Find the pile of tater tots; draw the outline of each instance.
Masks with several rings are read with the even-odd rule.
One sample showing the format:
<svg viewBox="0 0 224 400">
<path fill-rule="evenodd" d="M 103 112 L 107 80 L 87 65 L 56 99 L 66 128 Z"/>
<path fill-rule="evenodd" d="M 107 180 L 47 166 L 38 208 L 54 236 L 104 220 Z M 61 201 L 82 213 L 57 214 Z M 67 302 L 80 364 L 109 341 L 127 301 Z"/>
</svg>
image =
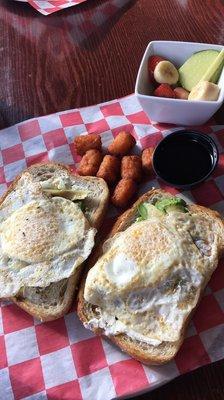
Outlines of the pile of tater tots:
<svg viewBox="0 0 224 400">
<path fill-rule="evenodd" d="M 81 176 L 96 176 L 104 179 L 112 190 L 111 201 L 116 207 L 123 208 L 127 207 L 135 193 L 137 189 L 137 185 L 142 179 L 144 174 L 151 174 L 152 170 L 152 162 L 153 148 L 144 149 L 141 156 L 130 154 L 136 143 L 135 139 L 130 133 L 124 132 L 119 132 L 104 154 L 103 153 L 101 139 L 100 135 L 94 134 L 79 136 L 75 138 L 74 143 L 77 154 L 83 157 L 82 158 L 77 171 Z"/>
</svg>

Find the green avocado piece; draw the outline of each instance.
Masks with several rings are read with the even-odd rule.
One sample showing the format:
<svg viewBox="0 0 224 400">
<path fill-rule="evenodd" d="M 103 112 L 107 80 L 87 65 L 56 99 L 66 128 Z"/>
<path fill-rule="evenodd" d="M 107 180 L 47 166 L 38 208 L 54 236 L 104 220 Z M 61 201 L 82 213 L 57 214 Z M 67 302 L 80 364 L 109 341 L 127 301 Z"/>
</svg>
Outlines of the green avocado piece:
<svg viewBox="0 0 224 400">
<path fill-rule="evenodd" d="M 158 200 L 155 205 L 156 208 L 161 211 L 165 213 L 172 211 L 188 212 L 187 206 L 186 202 L 182 199 L 177 197 L 169 197 L 165 198 L 161 199 L 163 200 Z"/>
<path fill-rule="evenodd" d="M 142 220 L 146 220 L 148 217 L 148 215 L 147 208 L 146 208 L 144 203 L 141 203 L 138 207 L 138 214 L 139 212 L 138 222 Z"/>
<path fill-rule="evenodd" d="M 140 222 L 154 217 L 155 218 L 159 218 L 163 217 L 165 213 L 168 213 L 174 211 L 184 212 L 184 213 L 188 212 L 187 206 L 186 202 L 182 199 L 177 197 L 167 197 L 157 201 L 154 205 L 145 202 L 140 204 L 137 209 L 138 211 L 138 215 L 136 219 L 136 222 Z"/>
<path fill-rule="evenodd" d="M 205 50 L 193 54 L 179 69 L 179 81 L 182 87 L 190 92 L 196 84 L 203 78 L 208 70 L 217 58 L 220 52 L 216 50 Z M 214 77 L 217 79 L 215 75 L 219 67 L 213 72 L 213 76 L 209 80 Z M 214 84 L 213 80 L 212 81 Z"/>
<path fill-rule="evenodd" d="M 159 218 L 163 216 L 164 213 L 163 213 L 159 210 L 153 205 L 149 203 L 143 202 L 145 203 L 141 203 L 138 207 L 138 212 L 139 214 L 136 220 L 136 222 L 138 222 L 149 219 L 155 217 L 155 218 Z"/>
</svg>

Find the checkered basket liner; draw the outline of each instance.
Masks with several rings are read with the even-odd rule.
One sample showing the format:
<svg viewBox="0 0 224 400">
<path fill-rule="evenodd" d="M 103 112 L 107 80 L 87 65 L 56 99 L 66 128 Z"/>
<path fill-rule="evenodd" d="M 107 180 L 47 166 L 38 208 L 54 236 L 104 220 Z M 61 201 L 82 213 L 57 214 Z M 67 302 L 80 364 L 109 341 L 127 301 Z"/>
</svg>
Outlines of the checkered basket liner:
<svg viewBox="0 0 224 400">
<path fill-rule="evenodd" d="M 222 261 L 213 276 L 189 327 L 185 341 L 175 360 L 164 366 L 148 367 L 130 358 L 107 340 L 97 337 L 83 327 L 77 317 L 74 306 L 65 317 L 52 322 L 42 323 L 34 319 L 15 305 L 10 303 L 1 303 L 0 312 L 0 399 L 9 400 L 15 399 L 38 400 L 54 399 L 67 400 L 109 400 L 121 396 L 133 395 L 161 385 L 179 375 L 203 365 L 211 363 L 224 357 L 224 265 Z M 77 135 L 96 133 L 101 135 L 103 145 L 107 146 L 121 129 L 132 133 L 137 141 L 138 149 L 156 145 L 161 138 L 177 128 L 173 126 L 151 123 L 133 95 L 121 99 L 90 107 L 71 110 L 26 121 L 0 131 L 0 194 L 4 193 L 10 183 L 24 168 L 36 162 L 47 161 L 55 161 L 65 163 L 74 167 L 80 160 L 73 147 L 73 140 Z M 154 177 L 140 189 L 140 194 L 152 187 L 161 187 L 175 194 L 178 193 L 190 202 L 196 202 L 224 213 L 224 126 L 208 124 L 197 128 L 212 136 L 217 144 L 220 154 L 219 164 L 212 177 L 200 186 L 189 191 L 178 192 L 175 188 L 167 187 Z M 110 216 L 114 215 L 111 207 Z"/>
<path fill-rule="evenodd" d="M 86 0 L 36 0 L 16 0 L 16 1 L 29 3 L 31 6 L 42 14 L 46 16 L 69 7 L 74 6 L 86 1 Z"/>
<path fill-rule="evenodd" d="M 73 12 L 66 16 L 67 26 L 68 26 L 67 33 L 67 39 L 74 45 L 85 45 L 88 38 L 96 32 L 100 32 L 116 14 L 119 15 L 121 9 L 125 7 L 131 0 L 105 0 L 95 7 L 88 7 L 85 11 L 79 8 L 78 12 Z M 19 34 L 24 34 L 24 29 L 23 24 L 19 24 L 14 27 Z M 10 23 L 14 25 L 13 13 L 9 15 Z M 40 38 L 43 30 L 39 30 L 34 33 Z M 29 23 L 27 20 L 27 24 L 32 23 L 32 19 Z M 43 5 L 43 0 L 39 2 Z M 27 0 L 22 1 L 27 3 Z M 14 0 L 17 1 L 21 1 L 23 0 Z M 89 0 L 89 5 L 91 0 Z"/>
<path fill-rule="evenodd" d="M 87 0 L 29 0 L 14 0 L 20 2 L 29 3 L 32 7 L 42 14 L 46 16 L 56 12 L 73 6 L 78 5 L 86 1 Z M 106 19 L 104 18 L 110 16 L 113 14 L 126 4 L 130 0 L 109 0 L 104 3 L 98 7 L 97 6 L 97 11 L 94 11 L 93 14 L 98 14 L 102 13 L 101 19 Z M 94 25 L 96 17 L 93 15 L 92 21 L 87 22 Z M 98 24 L 96 20 L 96 28 Z"/>
</svg>

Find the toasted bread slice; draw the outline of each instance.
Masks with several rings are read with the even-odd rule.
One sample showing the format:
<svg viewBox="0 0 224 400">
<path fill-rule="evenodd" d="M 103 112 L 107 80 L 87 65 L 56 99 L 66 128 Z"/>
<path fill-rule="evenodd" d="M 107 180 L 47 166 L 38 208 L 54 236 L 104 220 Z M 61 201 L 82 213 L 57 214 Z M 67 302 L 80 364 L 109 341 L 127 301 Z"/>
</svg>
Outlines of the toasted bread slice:
<svg viewBox="0 0 224 400">
<path fill-rule="evenodd" d="M 11 185 L 0 201 L 0 206 L 4 202 L 7 211 L 7 206 L 11 207 L 11 205 L 15 206 L 17 199 L 17 191 L 23 184 L 23 179 L 24 175 L 34 181 L 44 181 L 52 177 L 57 176 L 65 177 L 68 176 L 72 178 L 73 185 L 79 190 L 87 189 L 90 193 L 83 201 L 85 206 L 84 214 L 92 226 L 98 229 L 101 224 L 107 208 L 109 193 L 107 185 L 103 179 L 92 177 L 82 177 L 72 174 L 69 168 L 63 165 L 54 163 L 36 164 L 30 167 L 19 175 Z M 71 277 L 52 284 L 45 288 L 25 288 L 15 297 L 11 298 L 12 301 L 33 316 L 43 321 L 48 321 L 56 319 L 64 315 L 70 308 L 74 297 L 74 293 L 78 283 L 82 265 L 77 268 L 75 272 Z"/>
<path fill-rule="evenodd" d="M 157 346 L 150 345 L 142 341 L 133 339 L 127 335 L 122 333 L 108 337 L 124 351 L 134 358 L 146 364 L 154 365 L 166 363 L 175 357 L 183 341 L 188 323 L 196 309 L 194 308 L 188 317 L 183 327 L 180 339 L 174 342 L 163 342 Z M 155 189 L 148 192 L 139 198 L 133 206 L 118 218 L 108 238 L 112 237 L 117 233 L 125 230 L 135 221 L 138 214 L 137 207 L 143 202 L 148 202 L 154 205 L 157 200 L 171 195 L 170 194 L 159 189 Z M 102 254 L 102 244 L 96 248 L 89 261 L 85 275 L 83 276 L 78 295 L 78 314 L 84 325 L 87 325 L 90 320 L 98 316 L 96 309 L 97 307 L 85 301 L 84 296 L 85 281 L 89 270 L 96 262 Z M 204 207 L 196 205 L 189 205 L 188 207 L 191 212 L 206 215 L 213 220 L 220 236 L 220 239 L 218 251 L 219 256 L 222 255 L 224 248 L 224 225 L 223 221 L 218 213 L 214 211 Z M 208 270 L 204 284 L 200 291 L 202 293 L 210 278 L 216 266 L 212 270 Z M 93 331 L 97 334 L 104 334 L 104 330 L 100 328 L 93 328 Z"/>
</svg>

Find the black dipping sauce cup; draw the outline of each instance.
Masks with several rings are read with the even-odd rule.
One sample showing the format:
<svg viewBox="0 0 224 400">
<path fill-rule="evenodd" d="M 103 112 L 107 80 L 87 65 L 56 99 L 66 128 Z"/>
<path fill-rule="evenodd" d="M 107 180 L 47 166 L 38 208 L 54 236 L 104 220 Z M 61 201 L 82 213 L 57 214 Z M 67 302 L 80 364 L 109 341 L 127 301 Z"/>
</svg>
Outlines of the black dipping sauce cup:
<svg viewBox="0 0 224 400">
<path fill-rule="evenodd" d="M 199 184 L 208 178 L 215 168 L 217 164 L 219 156 L 217 147 L 213 139 L 209 136 L 200 132 L 186 129 L 173 132 L 160 141 L 155 150 L 153 156 L 153 167 L 156 174 L 166 183 L 171 186 L 178 188 L 186 189 Z"/>
</svg>

